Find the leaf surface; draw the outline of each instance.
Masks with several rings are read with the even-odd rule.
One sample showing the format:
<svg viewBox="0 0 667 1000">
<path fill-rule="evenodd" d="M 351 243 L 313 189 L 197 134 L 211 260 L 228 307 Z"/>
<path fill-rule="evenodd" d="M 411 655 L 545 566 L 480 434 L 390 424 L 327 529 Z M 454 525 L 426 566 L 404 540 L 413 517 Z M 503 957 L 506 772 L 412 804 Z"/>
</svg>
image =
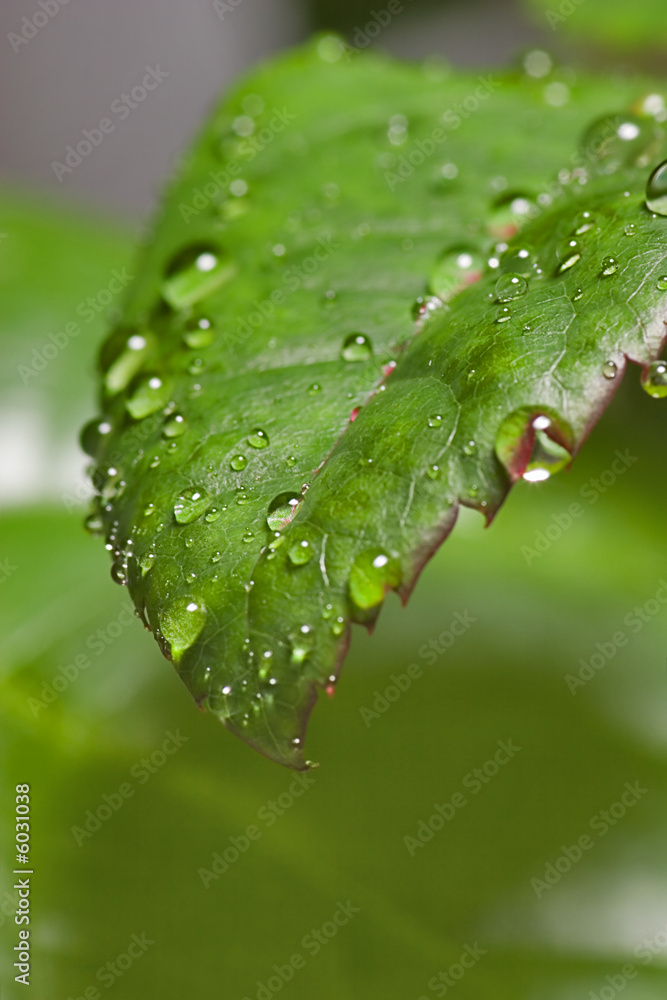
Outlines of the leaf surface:
<svg viewBox="0 0 667 1000">
<path fill-rule="evenodd" d="M 229 97 L 203 134 L 174 185 L 121 320 L 103 349 L 102 434 L 90 427 L 83 437 L 99 464 L 100 522 L 114 551 L 114 578 L 128 585 L 135 603 L 195 698 L 240 736 L 280 763 L 303 769 L 305 724 L 318 690 L 336 683 L 353 621 L 372 625 L 388 589 L 408 595 L 423 564 L 451 529 L 461 503 L 479 509 L 490 521 L 514 479 L 534 471 L 550 470 L 569 461 L 621 380 L 627 357 L 644 365 L 658 355 L 665 335 L 666 221 L 644 207 L 648 162 L 658 161 L 663 137 L 658 123 L 647 117 L 631 150 L 633 166 L 606 171 L 615 148 L 598 142 L 582 156 L 574 146 L 581 127 L 610 105 L 638 95 L 590 83 L 574 89 L 572 106 L 549 105 L 544 83 L 517 77 L 453 77 L 443 66 L 400 66 L 375 56 L 351 57 L 327 37 L 265 69 Z M 505 244 L 523 217 L 533 217 Z"/>
</svg>

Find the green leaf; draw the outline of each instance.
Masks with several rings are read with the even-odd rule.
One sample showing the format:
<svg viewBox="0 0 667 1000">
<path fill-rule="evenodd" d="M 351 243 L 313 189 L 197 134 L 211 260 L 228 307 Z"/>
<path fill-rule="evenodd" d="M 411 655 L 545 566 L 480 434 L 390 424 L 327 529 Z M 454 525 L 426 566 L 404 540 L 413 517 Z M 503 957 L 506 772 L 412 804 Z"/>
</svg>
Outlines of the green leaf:
<svg viewBox="0 0 667 1000">
<path fill-rule="evenodd" d="M 667 23 L 664 16 L 664 6 L 660 0 L 639 0 L 631 5 L 622 0 L 555 0 L 524 0 L 524 4 L 539 16 L 541 21 L 553 31 L 563 31 L 596 44 L 605 43 L 621 49 L 640 49 L 658 52 L 667 40 Z"/>
<path fill-rule="evenodd" d="M 636 95 L 602 83 L 578 84 L 571 105 L 555 107 L 543 83 L 518 77 L 452 77 L 441 66 L 401 66 L 375 56 L 349 57 L 338 41 L 327 37 L 265 69 L 229 98 L 207 128 L 174 186 L 119 325 L 102 349 L 103 423 L 86 431 L 86 446 L 99 462 L 100 516 L 115 557 L 114 570 L 199 704 L 211 710 L 234 732 L 277 761 L 301 769 L 306 720 L 320 688 L 335 686 L 353 621 L 372 625 L 388 589 L 407 597 L 424 562 L 452 528 L 460 504 L 480 509 L 489 521 L 516 478 L 543 478 L 568 462 L 620 382 L 627 357 L 645 364 L 658 355 L 664 336 L 665 221 L 644 207 L 648 160 L 657 156 L 663 135 L 653 118 L 643 118 L 627 145 L 603 121 L 582 154 L 573 147 L 577 134 L 615 100 L 620 108 Z M 507 247 L 495 241 L 516 229 L 517 215 L 533 217 Z M 458 293 L 491 253 L 491 261 L 475 285 Z"/>
</svg>

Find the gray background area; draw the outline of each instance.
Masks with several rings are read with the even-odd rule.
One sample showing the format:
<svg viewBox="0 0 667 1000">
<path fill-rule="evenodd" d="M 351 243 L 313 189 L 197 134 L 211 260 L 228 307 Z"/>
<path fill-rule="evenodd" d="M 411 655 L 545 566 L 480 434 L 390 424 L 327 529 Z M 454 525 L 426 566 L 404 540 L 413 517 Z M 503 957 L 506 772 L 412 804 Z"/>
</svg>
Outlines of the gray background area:
<svg viewBox="0 0 667 1000">
<path fill-rule="evenodd" d="M 225 84 L 262 58 L 304 39 L 315 29 L 335 19 L 350 39 L 369 21 L 372 9 L 384 9 L 383 0 L 342 3 L 333 16 L 320 4 L 297 0 L 232 0 L 233 9 L 219 16 L 212 0 L 70 0 L 41 27 L 25 29 L 24 17 L 30 20 L 41 10 L 38 0 L 3 0 L 0 9 L 0 75 L 1 113 L 0 174 L 4 179 L 138 222 L 151 210 L 172 165 Z M 436 51 L 461 65 L 497 65 L 507 61 L 525 45 L 555 43 L 553 32 L 525 20 L 516 3 L 499 0 L 430 3 L 425 0 L 406 0 L 403 11 L 381 32 L 375 43 L 388 50 L 413 59 Z M 82 138 L 82 130 L 94 128 L 108 113 L 112 102 L 141 82 L 148 66 L 157 66 L 169 75 L 101 144 L 81 165 L 58 181 L 50 164 L 64 157 L 66 147 Z M 35 35 L 26 42 L 11 41 L 22 29 Z M 51 11 L 59 0 L 42 0 Z"/>
</svg>

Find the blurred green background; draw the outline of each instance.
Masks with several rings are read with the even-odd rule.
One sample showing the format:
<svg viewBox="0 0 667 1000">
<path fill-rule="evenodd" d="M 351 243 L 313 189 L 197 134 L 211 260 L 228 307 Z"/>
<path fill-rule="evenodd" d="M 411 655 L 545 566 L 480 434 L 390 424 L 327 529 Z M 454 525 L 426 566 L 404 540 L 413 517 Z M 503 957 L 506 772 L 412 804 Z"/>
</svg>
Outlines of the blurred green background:
<svg viewBox="0 0 667 1000">
<path fill-rule="evenodd" d="M 309 732 L 309 754 L 322 764 L 307 787 L 224 732 L 214 718 L 199 713 L 175 673 L 127 609 L 128 595 L 110 581 L 108 553 L 81 528 L 89 491 L 74 443 L 77 428 L 94 410 L 94 358 L 110 312 L 106 306 L 89 322 L 79 309 L 90 295 L 100 302 L 113 270 L 132 267 L 135 226 L 60 208 L 9 186 L 0 200 L 0 429 L 4 502 L 0 522 L 1 743 L 3 758 L 1 904 L 3 997 L 13 1000 L 26 989 L 14 983 L 13 786 L 29 782 L 32 802 L 32 995 L 47 1000 L 100 996 L 261 998 L 434 997 L 452 993 L 462 1000 L 613 1000 L 660 1000 L 667 984 L 667 712 L 664 683 L 667 642 L 663 501 L 667 478 L 660 457 L 667 428 L 667 406 L 648 398 L 631 371 L 572 470 L 545 484 L 519 484 L 490 529 L 465 510 L 451 538 L 426 568 L 407 609 L 391 597 L 372 639 L 358 628 L 335 698 L 320 698 Z M 467 802 L 419 848 L 413 844 L 424 824 L 459 792 Z M 449 630 L 456 611 L 476 620 L 445 652 L 432 655 L 425 647 Z M 392 675 L 403 675 L 411 663 L 423 671 L 395 702 Z M 48 353 L 43 347 L 75 319 L 82 331 Z M 521 748 L 492 775 L 499 740 Z M 590 681 L 576 689 L 566 681 L 597 655 Z M 627 782 L 643 789 L 636 804 L 619 806 Z M 160 750 L 169 733 L 182 745 L 170 756 Z M 574 846 L 586 834 L 592 845 L 577 862 Z M 629 456 L 623 474 L 611 471 L 618 451 Z M 34 376 L 35 351 L 54 355 Z M 466 950 L 478 957 L 468 970 L 458 962 Z M 479 788 L 468 775 L 487 766 Z M 621 62 L 614 52 L 605 68 L 615 71 Z M 567 524 L 572 502 L 581 512 Z"/>
</svg>

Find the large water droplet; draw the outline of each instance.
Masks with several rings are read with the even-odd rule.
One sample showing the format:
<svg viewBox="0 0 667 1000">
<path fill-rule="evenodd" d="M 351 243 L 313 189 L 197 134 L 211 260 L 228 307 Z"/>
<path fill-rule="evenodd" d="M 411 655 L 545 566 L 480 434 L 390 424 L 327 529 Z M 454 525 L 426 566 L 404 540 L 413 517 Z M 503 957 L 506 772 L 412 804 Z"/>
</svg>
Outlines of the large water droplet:
<svg viewBox="0 0 667 1000">
<path fill-rule="evenodd" d="M 176 520 L 179 524 L 188 524 L 200 517 L 205 511 L 208 506 L 210 498 L 206 491 L 199 487 L 188 487 L 179 494 L 173 508 L 174 516 Z"/>
<path fill-rule="evenodd" d="M 530 482 L 543 481 L 570 464 L 573 445 L 573 435 L 569 425 L 553 411 L 546 408 L 524 406 L 510 413 L 501 424 L 498 430 L 495 443 L 496 454 L 514 482 L 521 477 Z"/>
<path fill-rule="evenodd" d="M 479 278 L 484 268 L 484 258 L 475 248 L 461 245 L 446 249 L 437 260 L 429 276 L 429 291 L 443 301 L 448 300 L 461 289 Z"/>
<path fill-rule="evenodd" d="M 269 438 L 265 431 L 260 428 L 254 428 L 251 432 L 247 439 L 247 443 L 252 447 L 258 449 L 263 449 L 269 445 Z"/>
<path fill-rule="evenodd" d="M 192 597 L 182 597 L 173 601 L 157 614 L 162 635 L 169 645 L 171 657 L 177 664 L 185 651 L 190 648 L 202 631 L 206 620 L 206 608 L 202 602 Z"/>
<path fill-rule="evenodd" d="M 667 363 L 663 360 L 658 360 L 651 363 L 642 373 L 641 382 L 643 388 L 652 398 L 663 398 L 667 396 Z"/>
<path fill-rule="evenodd" d="M 395 588 L 400 584 L 402 576 L 399 561 L 378 548 L 369 548 L 360 553 L 355 559 L 350 573 L 349 584 L 351 598 L 357 606 L 364 609 L 373 607 L 382 602 L 386 589 Z"/>
<path fill-rule="evenodd" d="M 660 216 L 667 216 L 667 159 L 652 172 L 647 183 L 646 194 L 646 203 L 649 210 Z"/>
<path fill-rule="evenodd" d="M 582 136 L 581 153 L 587 162 L 591 163 L 600 173 L 612 173 L 623 166 L 646 166 L 656 148 L 656 135 L 655 124 L 649 120 L 627 112 L 623 112 L 615 115 L 608 115 L 593 122 Z"/>
<path fill-rule="evenodd" d="M 142 380 L 133 393 L 125 402 L 127 410 L 134 419 L 140 420 L 162 408 L 168 403 L 170 396 L 170 386 L 157 375 L 153 375 Z"/>
<path fill-rule="evenodd" d="M 274 531 L 279 531 L 292 521 L 303 499 L 302 495 L 288 492 L 284 492 L 275 497 L 269 506 L 267 517 L 267 525 Z"/>
<path fill-rule="evenodd" d="M 81 431 L 80 438 L 80 443 L 82 448 L 85 453 L 94 458 L 98 457 L 105 440 L 112 430 L 112 425 L 107 419 L 98 417 L 88 422 Z"/>
<path fill-rule="evenodd" d="M 341 357 L 346 361 L 351 362 L 368 360 L 372 355 L 372 347 L 370 339 L 364 333 L 352 333 L 347 336 L 343 343 L 341 351 Z"/>
<path fill-rule="evenodd" d="M 161 287 L 163 298 L 177 311 L 191 306 L 229 281 L 236 274 L 236 267 L 232 260 L 218 248 L 208 244 L 197 244 L 180 252 L 173 258 L 166 271 L 166 276 Z"/>
</svg>

